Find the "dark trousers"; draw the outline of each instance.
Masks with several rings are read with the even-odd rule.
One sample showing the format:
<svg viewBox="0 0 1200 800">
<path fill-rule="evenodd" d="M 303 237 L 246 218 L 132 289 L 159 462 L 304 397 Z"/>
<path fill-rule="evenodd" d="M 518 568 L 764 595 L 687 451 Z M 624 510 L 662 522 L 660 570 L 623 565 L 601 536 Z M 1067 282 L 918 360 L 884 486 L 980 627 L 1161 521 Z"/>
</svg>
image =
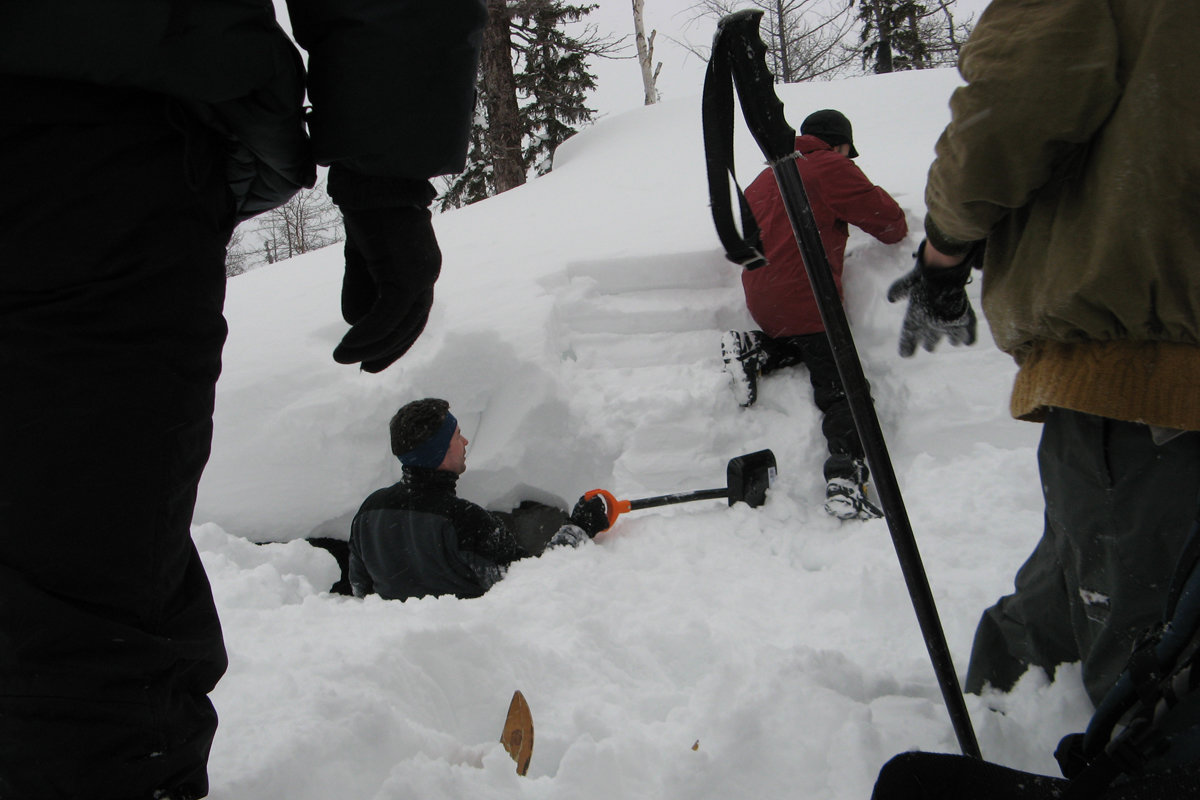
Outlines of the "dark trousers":
<svg viewBox="0 0 1200 800">
<path fill-rule="evenodd" d="M 977 693 L 987 684 L 1007 691 L 1031 664 L 1052 675 L 1057 664 L 1081 661 L 1084 684 L 1093 702 L 1097 704 L 1123 670 L 1138 636 L 1161 619 L 1168 587 L 1194 518 L 1200 484 L 1200 433 L 1188 432 L 1160 445 L 1153 443 L 1149 427 L 1055 408 L 1046 420 L 1039 449 L 1039 464 L 1045 499 L 1045 522 L 1042 540 L 1016 575 L 1015 590 L 984 613 L 977 629 L 965 682 L 966 691 Z"/>
<path fill-rule="evenodd" d="M 896 756 L 884 765 L 877 779 L 871 800 L 1060 800 L 1070 783 L 1064 779 L 1033 774 L 959 755 L 911 752 Z M 1140 776 L 1110 787 L 1099 795 L 1091 794 L 1086 800 L 1180 800 L 1200 795 L 1200 771 L 1193 765 L 1171 773 Z"/>
<path fill-rule="evenodd" d="M 803 364 L 808 368 L 816 405 L 823 415 L 822 432 L 827 442 L 830 455 L 825 464 L 825 476 L 827 480 L 836 477 L 854 477 L 853 461 L 864 459 L 864 452 L 828 339 L 824 333 L 772 338 L 763 335 L 760 345 L 766 357 L 761 367 L 761 373 L 765 375 L 776 370 Z"/>
<path fill-rule="evenodd" d="M 0 196 L 0 622 L 0 798 L 196 798 L 207 793 L 207 759 L 217 719 L 207 696 L 227 666 L 213 595 L 189 532 L 197 485 L 209 453 L 214 395 L 224 337 L 224 250 L 233 223 L 219 145 L 163 98 L 68 86 L 27 88 L 0 82 L 0 172 L 7 184 Z"/>
</svg>

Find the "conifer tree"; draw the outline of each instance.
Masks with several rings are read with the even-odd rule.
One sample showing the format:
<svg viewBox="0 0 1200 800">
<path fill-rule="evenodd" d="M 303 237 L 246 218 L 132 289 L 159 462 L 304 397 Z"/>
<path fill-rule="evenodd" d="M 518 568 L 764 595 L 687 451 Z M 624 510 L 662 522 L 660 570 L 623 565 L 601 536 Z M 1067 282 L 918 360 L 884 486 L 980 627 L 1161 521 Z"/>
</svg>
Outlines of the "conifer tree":
<svg viewBox="0 0 1200 800">
<path fill-rule="evenodd" d="M 521 43 L 517 50 L 524 63 L 517 77 L 517 93 L 527 99 L 521 115 L 525 144 L 523 153 L 525 166 L 540 175 L 549 172 L 554 151 L 564 141 L 593 119 L 595 110 L 586 106 L 586 95 L 596 87 L 595 76 L 589 71 L 585 58 L 592 52 L 583 42 L 567 35 L 563 27 L 568 23 L 578 21 L 598 6 L 579 6 L 544 0 L 526 0 L 521 6 L 524 15 L 520 24 L 514 26 L 515 38 Z"/>
<path fill-rule="evenodd" d="M 931 68 L 956 63 L 959 48 L 970 32 L 970 17 L 965 24 L 956 22 L 951 12 L 956 0 L 931 0 L 924 2 L 909 0 L 859 0 L 859 18 L 863 26 L 861 30 L 861 56 L 864 67 L 870 66 L 877 73 Z"/>
<path fill-rule="evenodd" d="M 598 36 L 590 26 L 579 37 L 567 33 L 566 25 L 583 20 L 596 5 L 573 5 L 561 0 L 489 0 L 489 30 L 485 32 L 478 91 L 478 104 L 466 169 L 450 182 L 440 201 L 442 209 L 467 205 L 524 183 L 528 175 L 549 172 L 554 149 L 593 118 L 594 110 L 586 107 L 586 96 L 597 84 L 585 61 L 589 56 L 610 54 L 618 43 Z"/>
</svg>

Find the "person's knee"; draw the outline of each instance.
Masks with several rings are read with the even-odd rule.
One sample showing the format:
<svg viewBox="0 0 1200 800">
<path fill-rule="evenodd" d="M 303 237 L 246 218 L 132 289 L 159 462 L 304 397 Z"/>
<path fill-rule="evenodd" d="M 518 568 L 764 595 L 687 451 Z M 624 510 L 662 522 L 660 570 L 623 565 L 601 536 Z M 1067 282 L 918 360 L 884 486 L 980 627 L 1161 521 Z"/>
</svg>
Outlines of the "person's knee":
<svg viewBox="0 0 1200 800">
<path fill-rule="evenodd" d="M 914 752 L 904 752 L 893 757 L 883 765 L 877 777 L 871 800 L 923 800 L 927 796 L 922 787 L 921 775 L 929 769 L 929 754 Z M 932 782 L 936 785 L 940 783 L 935 778 Z"/>
<path fill-rule="evenodd" d="M 1024 648 L 1013 646 L 1014 626 L 1001 624 L 997 617 L 1000 612 L 998 604 L 982 615 L 976 630 L 964 683 L 964 691 L 970 694 L 980 695 L 987 687 L 1005 693 L 1010 691 L 1029 668 L 1032 663 L 1012 650 Z M 1052 674 L 1054 665 L 1050 665 L 1048 672 Z"/>
</svg>

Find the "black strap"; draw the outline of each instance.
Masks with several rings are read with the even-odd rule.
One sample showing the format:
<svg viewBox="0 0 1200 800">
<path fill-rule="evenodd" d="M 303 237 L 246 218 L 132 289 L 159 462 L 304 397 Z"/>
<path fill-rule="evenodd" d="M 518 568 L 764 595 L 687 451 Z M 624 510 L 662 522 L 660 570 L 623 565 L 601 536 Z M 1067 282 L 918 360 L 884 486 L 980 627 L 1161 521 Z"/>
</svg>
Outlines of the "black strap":
<svg viewBox="0 0 1200 800">
<path fill-rule="evenodd" d="M 1142 705 L 1151 708 L 1156 704 L 1161 693 L 1161 685 L 1163 678 L 1163 666 L 1158 662 L 1157 647 L 1161 639 L 1161 626 L 1141 637 L 1135 645 L 1126 665 L 1126 669 L 1132 681 L 1135 694 Z"/>
<path fill-rule="evenodd" d="M 1200 500 L 1198 500 L 1192 531 L 1182 551 L 1169 589 L 1164 612 L 1164 619 L 1171 619 L 1174 615 L 1181 595 L 1189 578 L 1200 565 Z"/>
<path fill-rule="evenodd" d="M 702 107 L 702 122 L 710 203 L 717 234 L 726 251 L 726 258 L 748 269 L 756 269 L 768 264 L 763 254 L 759 227 L 736 179 L 733 151 L 734 117 L 734 97 L 732 72 L 727 55 L 722 49 L 716 48 L 709 63 L 704 83 Z M 730 197 L 730 179 L 736 187 L 742 223 L 742 232 L 738 231 L 733 215 Z"/>
</svg>

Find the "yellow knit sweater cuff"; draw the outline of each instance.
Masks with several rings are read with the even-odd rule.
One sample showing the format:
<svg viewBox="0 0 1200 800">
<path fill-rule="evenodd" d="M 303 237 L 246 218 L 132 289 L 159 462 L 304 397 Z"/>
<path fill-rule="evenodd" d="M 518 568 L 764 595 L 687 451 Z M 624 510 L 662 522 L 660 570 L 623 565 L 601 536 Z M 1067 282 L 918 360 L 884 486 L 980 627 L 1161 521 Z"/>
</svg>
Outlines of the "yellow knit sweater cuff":
<svg viewBox="0 0 1200 800">
<path fill-rule="evenodd" d="M 1110 418 L 1184 430 L 1200 430 L 1200 346 L 1170 342 L 1063 342 L 1041 341 L 1021 361 L 1011 398 L 1011 412 L 1014 417 L 1032 421 L 1044 420 L 1046 407 L 1059 407 Z"/>
</svg>

